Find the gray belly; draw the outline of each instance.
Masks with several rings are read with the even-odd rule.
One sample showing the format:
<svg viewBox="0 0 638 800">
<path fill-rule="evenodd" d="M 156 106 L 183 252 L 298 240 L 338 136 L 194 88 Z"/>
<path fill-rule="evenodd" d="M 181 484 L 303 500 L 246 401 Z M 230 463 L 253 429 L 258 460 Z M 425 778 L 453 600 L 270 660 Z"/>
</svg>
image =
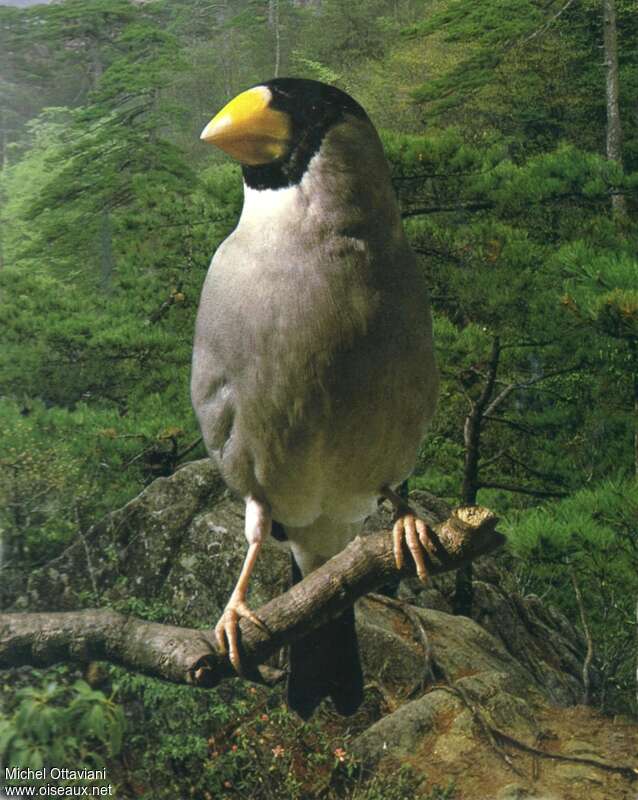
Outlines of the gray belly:
<svg viewBox="0 0 638 800">
<path fill-rule="evenodd" d="M 208 410 L 216 424 L 207 427 L 215 434 L 208 438 L 209 447 L 229 485 L 243 495 L 251 493 L 270 502 L 275 518 L 284 524 L 302 528 L 321 516 L 351 522 L 365 518 L 371 511 L 383 485 L 397 485 L 412 471 L 426 424 L 432 414 L 436 392 L 436 371 L 427 337 L 409 337 L 409 347 L 402 347 L 396 338 L 382 342 L 374 335 L 339 355 L 318 376 L 312 372 L 282 375 L 276 370 L 255 369 L 246 381 L 221 385 Z M 275 362 L 281 366 L 286 360 L 284 355 Z"/>
<path fill-rule="evenodd" d="M 350 523 L 368 516 L 383 485 L 400 483 L 412 470 L 425 428 L 434 410 L 438 387 L 427 299 L 409 254 L 400 270 L 372 274 L 368 257 L 358 252 L 340 252 L 314 269 L 296 272 L 285 257 L 269 270 L 259 264 L 259 293 L 247 291 L 245 275 L 229 269 L 212 270 L 205 287 L 197 325 L 193 366 L 193 401 L 209 453 L 217 461 L 228 485 L 242 496 L 250 494 L 271 504 L 274 518 L 290 527 L 305 527 L 322 516 Z M 344 258 L 354 258 L 348 270 L 344 269 Z"/>
</svg>

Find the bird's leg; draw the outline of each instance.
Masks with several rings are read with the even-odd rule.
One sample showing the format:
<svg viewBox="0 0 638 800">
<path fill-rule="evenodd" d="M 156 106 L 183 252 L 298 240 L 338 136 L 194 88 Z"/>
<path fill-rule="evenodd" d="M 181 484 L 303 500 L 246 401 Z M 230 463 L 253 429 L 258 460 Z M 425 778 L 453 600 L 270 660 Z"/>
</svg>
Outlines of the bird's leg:
<svg viewBox="0 0 638 800">
<path fill-rule="evenodd" d="M 241 665 L 238 646 L 238 626 L 240 618 L 247 618 L 260 628 L 265 629 L 264 624 L 247 605 L 245 601 L 249 583 L 263 540 L 269 535 L 272 523 L 271 511 L 268 505 L 250 496 L 246 499 L 245 524 L 245 533 L 249 546 L 238 580 L 224 611 L 215 628 L 215 636 L 220 651 L 225 655 L 228 651 L 230 661 L 237 672 L 241 674 Z"/>
<path fill-rule="evenodd" d="M 428 582 L 428 573 L 423 553 L 428 550 L 429 543 L 428 536 L 429 531 L 426 523 L 415 514 L 406 501 L 391 488 L 386 486 L 382 490 L 382 495 L 393 504 L 395 511 L 395 521 L 393 527 L 393 549 L 397 570 L 403 569 L 403 541 L 405 540 L 414 560 L 418 577 L 423 584 Z"/>
</svg>

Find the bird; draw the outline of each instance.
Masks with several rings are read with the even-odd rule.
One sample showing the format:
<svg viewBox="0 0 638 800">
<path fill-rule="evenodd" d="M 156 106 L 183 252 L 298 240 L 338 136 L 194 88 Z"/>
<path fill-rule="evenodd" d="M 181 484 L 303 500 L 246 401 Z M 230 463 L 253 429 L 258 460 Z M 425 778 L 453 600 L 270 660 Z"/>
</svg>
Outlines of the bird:
<svg viewBox="0 0 638 800">
<path fill-rule="evenodd" d="M 217 464 L 228 487 L 245 501 L 245 532 L 248 548 L 239 578 L 214 632 L 217 645 L 241 675 L 238 622 L 242 617 L 264 627 L 246 601 L 250 577 L 266 537 L 286 538 L 292 557 L 293 583 L 319 567 L 360 534 L 364 522 L 383 496 L 393 501 L 396 513 L 393 535 L 396 564 L 402 567 L 404 541 L 413 556 L 419 577 L 426 580 L 425 525 L 394 491 L 410 474 L 437 402 L 438 380 L 427 286 L 404 231 L 389 168 L 378 133 L 361 105 L 343 90 L 317 81 L 294 77 L 272 79 L 246 89 L 227 103 L 204 128 L 200 139 L 216 146 L 240 164 L 244 183 L 244 205 L 236 227 L 215 252 L 203 286 L 195 327 L 190 393 L 207 451 Z M 290 646 L 287 698 L 289 707 L 306 720 L 327 696 L 341 715 L 353 714 L 363 700 L 363 678 L 353 608 Z"/>
</svg>

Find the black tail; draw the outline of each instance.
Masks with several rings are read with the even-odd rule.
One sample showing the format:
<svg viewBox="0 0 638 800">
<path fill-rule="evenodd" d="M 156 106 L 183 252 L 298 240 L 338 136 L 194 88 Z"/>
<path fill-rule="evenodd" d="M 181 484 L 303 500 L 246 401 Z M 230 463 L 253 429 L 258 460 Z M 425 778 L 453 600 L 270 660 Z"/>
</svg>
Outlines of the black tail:
<svg viewBox="0 0 638 800">
<path fill-rule="evenodd" d="M 331 697 L 337 712 L 345 716 L 355 713 L 363 699 L 363 677 L 359 654 L 355 624 L 354 607 L 350 607 L 340 616 L 290 645 L 288 691 L 288 705 L 304 719 L 308 719 L 323 698 Z M 298 583 L 302 576 L 296 562 L 292 559 L 293 583 Z"/>
</svg>

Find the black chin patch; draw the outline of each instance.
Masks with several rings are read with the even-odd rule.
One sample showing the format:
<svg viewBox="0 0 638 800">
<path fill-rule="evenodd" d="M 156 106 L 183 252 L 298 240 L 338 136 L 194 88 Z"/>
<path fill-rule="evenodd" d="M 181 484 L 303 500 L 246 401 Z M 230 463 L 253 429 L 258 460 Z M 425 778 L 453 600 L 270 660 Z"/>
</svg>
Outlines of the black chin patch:
<svg viewBox="0 0 638 800">
<path fill-rule="evenodd" d="M 242 166 L 245 183 L 251 188 L 259 190 L 284 188 L 300 182 L 313 156 L 317 153 L 326 134 L 333 126 L 343 121 L 347 114 L 366 120 L 367 115 L 361 106 L 347 94 L 336 88 L 316 81 L 292 78 L 279 78 L 258 85 L 267 87 L 272 94 L 271 108 L 285 112 L 290 116 L 292 127 L 291 147 L 284 157 L 268 164 L 256 166 Z"/>
</svg>

